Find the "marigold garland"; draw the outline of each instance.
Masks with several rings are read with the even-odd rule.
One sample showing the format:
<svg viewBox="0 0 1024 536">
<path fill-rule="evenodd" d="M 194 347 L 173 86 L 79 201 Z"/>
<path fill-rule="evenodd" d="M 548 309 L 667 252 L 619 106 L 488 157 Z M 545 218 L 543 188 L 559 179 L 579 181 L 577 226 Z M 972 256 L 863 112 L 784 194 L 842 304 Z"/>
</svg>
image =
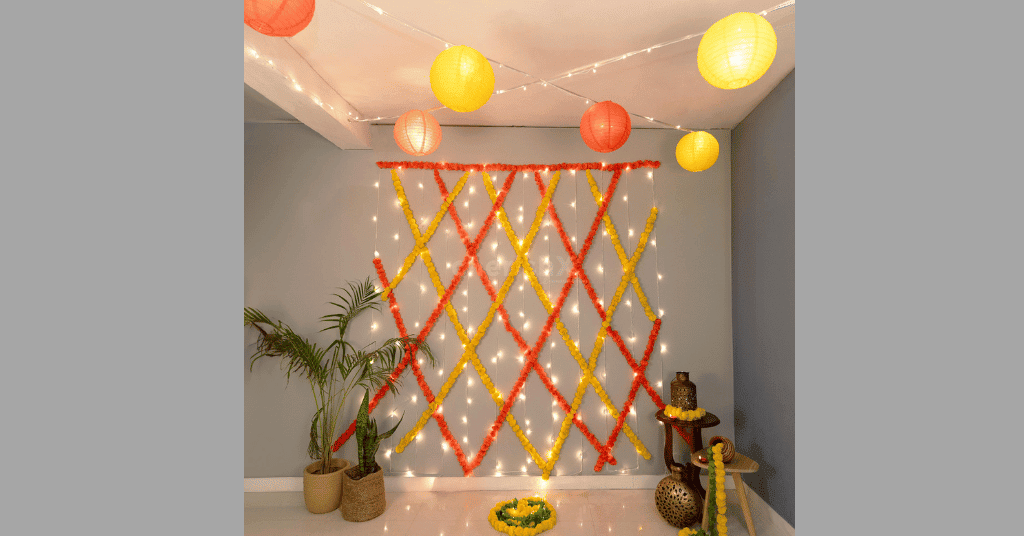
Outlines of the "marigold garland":
<svg viewBox="0 0 1024 536">
<path fill-rule="evenodd" d="M 523 249 L 528 250 L 527 241 L 523 240 L 523 246 L 516 246 L 519 242 L 503 211 L 499 211 L 499 218 L 502 218 L 503 226 L 510 241 L 517 252 L 517 257 L 521 255 L 529 281 L 549 315 L 538 343 L 530 355 L 534 355 L 549 337 L 552 321 L 557 322 L 558 329 L 570 352 L 577 360 L 582 368 L 587 368 L 576 346 L 560 319 L 559 314 L 574 280 L 575 272 L 582 271 L 582 266 L 575 266 L 560 295 L 556 306 L 552 306 L 531 267 Z M 543 470 L 542 478 L 546 480 L 558 459 L 560 448 L 568 435 L 568 427 L 563 427 L 546 463 L 537 465 Z M 599 382 L 591 374 L 589 378 L 611 414 L 617 416 L 615 406 L 607 396 Z M 540 180 L 539 173 L 534 173 L 540 194 L 547 196 L 557 184 L 558 172 L 546 191 L 543 184 Z M 510 400 L 514 399 L 530 368 L 525 366 L 517 383 L 517 387 L 510 395 Z M 649 459 L 649 454 L 630 429 L 626 432 L 638 445 L 636 450 Z M 567 411 L 566 422 L 575 422 L 582 429 L 582 422 L 578 420 L 571 421 L 571 416 L 578 412 L 578 403 Z M 611 444 L 603 448 L 597 447 L 603 459 L 614 459 L 610 458 Z M 500 416 L 495 422 L 495 427 L 500 423 Z M 489 194 L 493 196 L 493 190 L 489 188 Z M 581 252 L 580 258 L 586 252 Z M 533 364 L 537 363 L 534 357 Z M 527 240 L 532 239 L 528 235 Z M 543 211 L 539 210 L 538 215 Z"/>
<path fill-rule="evenodd" d="M 687 421 L 697 420 L 706 415 L 706 410 L 702 408 L 698 408 L 694 410 L 682 410 L 681 408 L 669 405 L 666 405 L 664 409 L 665 415 L 676 419 Z"/>
<path fill-rule="evenodd" d="M 532 536 L 553 528 L 557 521 L 557 515 L 551 504 L 541 497 L 530 497 L 522 499 L 513 499 L 506 501 L 498 501 L 489 513 L 488 520 L 494 529 L 512 536 Z"/>
<path fill-rule="evenodd" d="M 425 339 L 445 309 L 466 350 L 436 397 L 430 391 L 414 358 L 416 349 L 412 348 L 391 374 L 395 380 L 410 365 L 429 407 L 395 449 L 400 453 L 432 416 L 436 419 L 446 442 L 451 445 L 467 476 L 480 463 L 505 420 L 548 479 L 568 434 L 568 423 L 574 423 L 599 453 L 598 471 L 605 462 L 615 464 L 611 449 L 621 428 L 639 451 L 648 460 L 651 455 L 624 421 L 641 384 L 659 408 L 666 407 L 644 375 L 660 326 L 660 320 L 653 313 L 634 273 L 657 215 L 657 209 L 653 208 L 633 256 L 628 259 L 606 209 L 623 170 L 661 166 L 657 161 L 639 161 L 630 163 L 606 164 L 509 165 L 499 164 L 475 165 L 420 162 L 378 162 L 378 167 L 391 168 L 392 182 L 416 244 L 390 282 L 379 259 L 373 260 L 384 289 L 382 298 L 388 301 L 400 333 L 405 336 L 406 330 L 392 291 L 409 271 L 418 256 L 422 259 L 440 299 L 419 336 Z M 437 410 L 462 370 L 471 361 L 501 412 L 472 462 L 468 461 Z M 545 461 L 530 443 L 509 411 L 530 370 L 535 370 L 566 415 L 554 447 Z M 598 213 L 579 252 L 574 252 L 551 200 L 562 170 L 585 170 L 598 206 Z M 503 400 L 474 351 L 492 321 L 496 312 L 523 352 L 525 361 L 519 378 L 508 400 Z M 527 256 L 545 212 L 549 212 L 573 265 L 562 291 L 553 305 L 539 283 Z M 602 321 L 590 359 L 585 361 L 560 320 L 561 309 L 577 277 L 581 280 Z M 602 222 L 623 266 L 623 276 L 607 310 L 602 307 L 583 268 L 583 263 Z M 511 324 L 503 303 L 515 277 L 522 270 L 549 314 L 538 341 L 532 347 Z M 646 315 L 654 323 L 644 355 L 638 365 L 609 321 L 629 284 L 633 286 Z M 549 337 L 552 326 L 556 328 L 584 373 L 571 405 L 554 386 L 537 360 L 540 350 Z M 611 336 L 635 374 L 628 398 L 620 413 L 592 373 L 606 336 Z M 431 222 L 422 232 L 413 215 L 396 169 L 432 169 L 444 201 Z M 544 199 L 538 208 L 531 229 L 521 241 L 515 235 L 502 205 L 516 173 L 530 170 Z M 451 303 L 451 296 L 472 262 L 493 303 L 472 339 L 465 332 Z M 496 292 L 480 263 L 477 251 L 495 217 L 501 220 L 517 257 L 504 284 Z M 427 245 L 446 213 L 450 214 L 467 253 L 449 286 L 442 285 Z M 458 217 L 454 201 L 471 173 L 481 170 L 493 206 L 476 239 L 471 241 Z M 577 414 L 586 385 L 592 385 L 617 423 L 605 445 L 590 432 Z M 613 176 L 603 196 L 597 188 L 589 169 L 613 170 Z M 451 192 L 447 192 L 439 170 L 455 170 L 464 172 Z M 495 190 L 487 171 L 510 171 L 500 192 Z M 354 422 L 332 447 L 337 450 L 354 432 Z M 551 181 L 546 188 L 541 179 L 541 171 L 555 171 Z M 382 388 L 371 402 L 370 411 L 387 391 Z"/>
<path fill-rule="evenodd" d="M 677 536 L 728 536 L 726 512 L 725 476 L 724 463 L 722 457 L 722 444 L 712 446 L 712 458 L 708 461 L 709 483 L 706 508 L 708 518 L 715 520 L 709 523 L 709 530 L 705 532 L 703 528 L 694 529 L 686 527 L 680 530 Z"/>
</svg>

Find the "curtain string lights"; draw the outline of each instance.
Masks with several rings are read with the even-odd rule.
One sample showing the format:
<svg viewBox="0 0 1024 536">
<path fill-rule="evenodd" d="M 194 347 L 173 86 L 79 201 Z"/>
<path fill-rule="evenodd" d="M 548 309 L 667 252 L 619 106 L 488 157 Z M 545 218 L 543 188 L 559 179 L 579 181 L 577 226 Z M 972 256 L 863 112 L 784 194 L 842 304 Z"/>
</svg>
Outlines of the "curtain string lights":
<svg viewBox="0 0 1024 536">
<path fill-rule="evenodd" d="M 645 384 L 644 371 L 661 321 L 656 320 L 644 358 L 638 366 L 616 330 L 611 327 L 611 319 L 628 285 L 637 285 L 635 268 L 650 235 L 657 212 L 654 208 L 634 252 L 628 259 L 606 212 L 623 169 L 638 167 L 658 168 L 659 162 L 640 161 L 620 164 L 562 164 L 545 166 L 479 165 L 416 163 L 377 163 L 380 168 L 389 167 L 398 200 L 415 242 L 412 253 L 397 271 L 395 280 L 389 281 L 380 258 L 373 259 L 400 335 L 407 333 L 393 289 L 411 267 L 409 260 L 422 259 L 440 298 L 430 318 L 418 335 L 423 339 L 429 334 L 442 309 L 446 310 L 464 345 L 463 355 L 436 397 L 426 384 L 412 349 L 391 374 L 396 379 L 409 365 L 429 404 L 416 426 L 399 443 L 396 452 L 400 452 L 413 439 L 419 437 L 423 424 L 432 417 L 437 421 L 442 434 L 467 475 L 478 465 L 504 422 L 508 423 L 546 479 L 551 472 L 565 441 L 570 422 L 576 426 L 600 454 L 601 462 L 617 464 L 611 453 L 617 433 L 622 430 L 646 459 L 651 455 L 624 421 L 640 382 Z M 451 385 L 470 361 L 473 365 L 496 404 L 502 408 L 476 456 L 468 460 L 449 430 L 440 407 Z M 563 227 L 551 200 L 562 171 L 573 173 L 579 170 L 601 169 L 614 172 L 603 195 L 588 174 L 588 180 L 599 211 L 578 254 Z M 534 370 L 566 414 L 559 436 L 546 459 L 535 449 L 509 411 L 518 399 L 527 375 Z M 496 312 L 526 356 L 519 379 L 506 400 L 496 391 L 474 350 Z M 572 268 L 557 300 L 552 305 L 545 288 L 541 285 L 528 257 L 530 249 L 545 218 L 547 212 L 572 262 Z M 582 264 L 602 222 L 624 266 L 622 279 L 607 309 L 596 295 Z M 549 314 L 536 343 L 531 347 L 510 324 L 502 302 L 521 269 Z M 560 317 L 572 284 L 577 278 L 583 283 L 603 323 L 589 360 L 585 359 L 568 333 Z M 635 372 L 632 393 L 621 413 L 617 411 L 594 374 L 596 359 L 606 335 L 618 346 Z M 555 326 L 584 374 L 571 407 L 560 394 L 537 359 L 551 331 Z M 443 200 L 437 216 L 423 231 L 411 211 L 397 168 L 433 169 Z M 440 281 L 426 245 L 445 213 L 449 213 L 467 250 L 467 254 L 447 289 Z M 450 299 L 471 262 L 491 298 L 492 306 L 471 339 L 461 325 Z M 497 294 L 481 264 L 477 252 L 496 216 L 516 253 L 516 260 Z M 531 172 L 542 199 L 529 230 L 520 240 L 504 209 L 504 199 L 520 171 Z M 470 174 L 480 171 L 492 203 L 489 215 L 474 240 L 470 240 L 459 219 L 454 201 Z M 618 426 L 604 446 L 589 431 L 577 413 L 582 391 L 592 386 Z M 441 169 L 464 171 L 450 194 L 440 177 Z M 510 172 L 500 192 L 493 186 L 486 169 Z M 333 446 L 336 451 L 354 432 L 354 421 Z M 541 178 L 541 169 L 556 172 L 546 186 Z M 371 401 L 371 412 L 385 393 L 383 389 Z M 664 407 L 656 393 L 647 386 L 659 407 Z"/>
</svg>

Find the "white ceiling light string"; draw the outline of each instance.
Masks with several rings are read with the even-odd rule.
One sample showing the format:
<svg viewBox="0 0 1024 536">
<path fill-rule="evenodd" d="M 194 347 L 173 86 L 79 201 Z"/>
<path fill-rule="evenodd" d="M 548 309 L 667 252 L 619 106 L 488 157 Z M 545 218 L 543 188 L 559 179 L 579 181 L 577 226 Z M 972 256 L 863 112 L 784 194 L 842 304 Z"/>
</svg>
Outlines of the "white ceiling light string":
<svg viewBox="0 0 1024 536">
<path fill-rule="evenodd" d="M 656 44 L 572 69 L 555 78 L 548 80 L 515 68 L 485 56 L 487 60 L 495 64 L 500 68 L 506 68 L 536 80 L 507 89 L 495 90 L 493 94 L 502 94 L 521 89 L 525 90 L 530 85 L 541 84 L 545 86 L 549 85 L 569 95 L 585 100 L 587 104 L 598 101 L 559 86 L 553 82 L 591 71 L 596 73 L 596 69 L 615 62 L 621 61 L 633 56 L 701 36 L 706 32 L 700 32 L 661 43 Z M 363 1 L 362 3 L 380 15 L 385 16 L 407 27 L 437 40 L 444 44 L 446 49 L 454 44 L 434 34 L 403 21 L 386 11 L 370 3 Z M 690 132 L 694 130 L 677 125 L 670 124 L 652 117 L 626 111 L 629 115 L 662 125 L 668 128 Z M 783 3 L 757 13 L 762 16 L 774 11 L 795 5 L 795 0 L 789 0 Z M 379 116 L 375 118 L 357 118 L 348 120 L 356 122 L 378 121 L 384 119 L 397 119 L 399 115 L 393 116 Z M 446 108 L 444 105 L 427 110 L 431 112 Z"/>
</svg>

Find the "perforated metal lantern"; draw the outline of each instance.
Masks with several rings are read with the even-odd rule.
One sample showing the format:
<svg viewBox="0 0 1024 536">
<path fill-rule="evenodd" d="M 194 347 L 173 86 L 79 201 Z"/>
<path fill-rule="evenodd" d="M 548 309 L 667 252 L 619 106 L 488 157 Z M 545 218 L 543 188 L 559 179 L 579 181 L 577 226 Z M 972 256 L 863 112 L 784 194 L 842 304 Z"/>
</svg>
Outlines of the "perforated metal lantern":
<svg viewBox="0 0 1024 536">
<path fill-rule="evenodd" d="M 703 500 L 697 490 L 681 478 L 681 467 L 674 464 L 671 468 L 671 474 L 660 481 L 655 490 L 655 506 L 662 518 L 671 525 L 680 528 L 688 527 L 701 520 L 703 507 Z"/>
<path fill-rule="evenodd" d="M 281 37 L 287 37 L 294 36 L 308 25 L 314 15 L 315 7 L 315 0 L 244 0 L 244 23 L 257 31 L 268 36 Z"/>
<path fill-rule="evenodd" d="M 764 17 L 753 13 L 739 12 L 728 16 L 716 22 L 704 34 L 698 46 L 697 57 L 698 69 L 706 81 L 717 88 L 726 89 L 738 89 L 753 83 L 766 73 L 774 59 L 777 49 L 777 37 L 771 25 Z"/>
</svg>

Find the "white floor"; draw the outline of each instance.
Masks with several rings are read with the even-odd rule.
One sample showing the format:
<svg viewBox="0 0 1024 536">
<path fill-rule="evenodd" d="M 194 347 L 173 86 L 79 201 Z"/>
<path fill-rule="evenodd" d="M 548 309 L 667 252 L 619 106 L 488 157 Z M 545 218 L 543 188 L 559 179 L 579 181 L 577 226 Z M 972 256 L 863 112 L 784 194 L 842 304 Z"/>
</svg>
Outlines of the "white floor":
<svg viewBox="0 0 1024 536">
<path fill-rule="evenodd" d="M 245 494 L 245 536 L 344 535 L 432 536 L 479 535 L 499 535 L 487 522 L 487 514 L 498 500 L 535 495 L 529 491 L 482 491 L 420 492 L 387 492 L 388 507 L 383 515 L 369 522 L 353 523 L 345 521 L 338 510 L 327 514 L 311 514 L 303 506 L 302 492 L 253 492 Z M 557 525 L 543 535 L 622 535 L 631 534 L 677 536 L 679 530 L 661 519 L 654 505 L 654 489 L 636 489 L 632 490 L 548 490 L 545 498 L 554 505 L 558 516 Z M 795 532 L 747 488 L 756 534 L 760 536 L 793 536 Z M 728 536 L 749 536 L 736 490 L 727 489 Z"/>
</svg>

